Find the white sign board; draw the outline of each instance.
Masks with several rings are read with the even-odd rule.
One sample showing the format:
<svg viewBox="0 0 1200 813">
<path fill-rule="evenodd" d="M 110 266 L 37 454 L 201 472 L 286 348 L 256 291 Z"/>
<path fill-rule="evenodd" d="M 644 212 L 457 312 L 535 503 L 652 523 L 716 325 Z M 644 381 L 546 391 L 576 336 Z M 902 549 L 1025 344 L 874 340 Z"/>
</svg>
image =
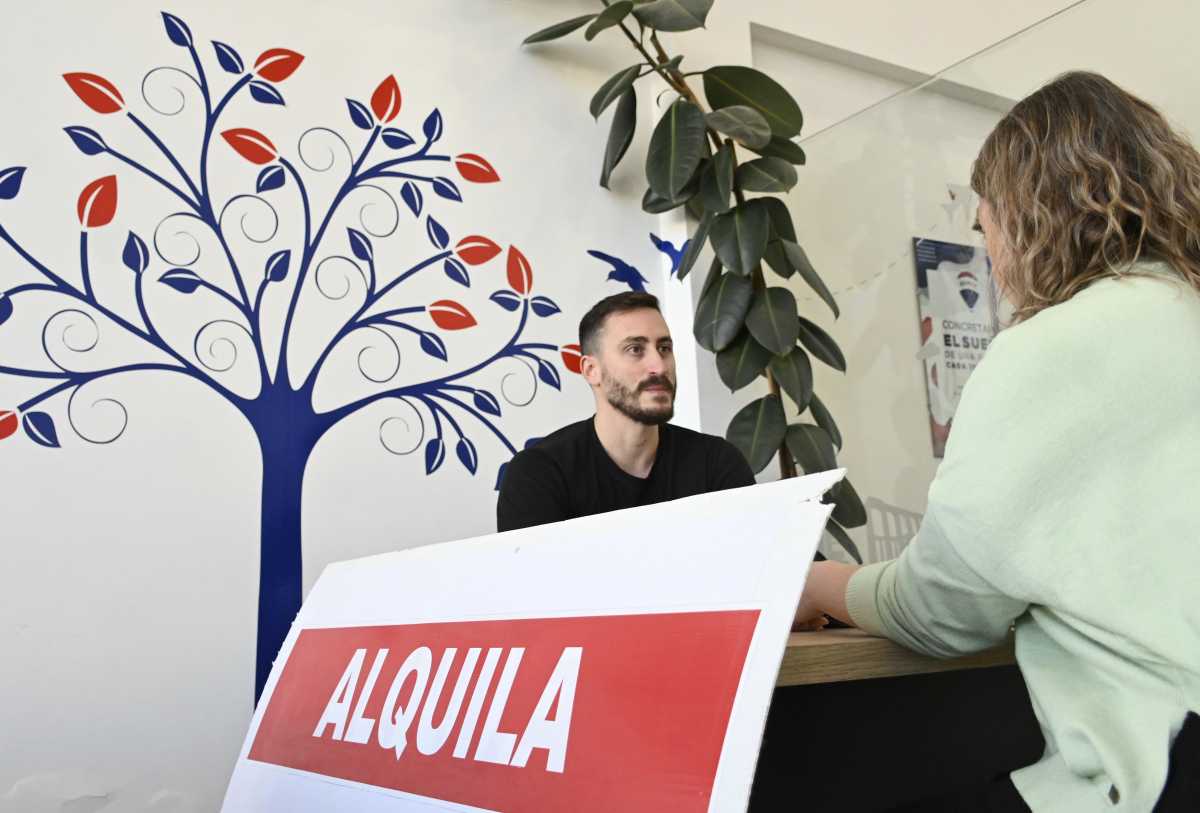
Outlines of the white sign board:
<svg viewBox="0 0 1200 813">
<path fill-rule="evenodd" d="M 330 565 L 318 581 L 290 631 L 260 702 L 225 799 L 224 812 L 381 811 L 732 811 L 746 807 L 768 708 L 797 601 L 831 507 L 819 499 L 844 473 L 836 471 L 475 539 L 426 547 Z"/>
</svg>

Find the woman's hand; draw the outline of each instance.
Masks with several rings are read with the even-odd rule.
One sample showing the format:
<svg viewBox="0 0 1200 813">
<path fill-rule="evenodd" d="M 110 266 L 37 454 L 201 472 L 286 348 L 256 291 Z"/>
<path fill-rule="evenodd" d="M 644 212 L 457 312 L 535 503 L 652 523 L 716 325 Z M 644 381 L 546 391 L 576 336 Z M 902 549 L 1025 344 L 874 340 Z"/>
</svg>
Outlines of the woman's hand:
<svg viewBox="0 0 1200 813">
<path fill-rule="evenodd" d="M 859 566 L 830 561 L 812 563 L 794 620 L 792 629 L 798 631 L 822 629 L 828 622 L 824 615 L 830 615 L 846 623 L 853 623 L 846 608 L 845 600 L 846 586 Z"/>
</svg>

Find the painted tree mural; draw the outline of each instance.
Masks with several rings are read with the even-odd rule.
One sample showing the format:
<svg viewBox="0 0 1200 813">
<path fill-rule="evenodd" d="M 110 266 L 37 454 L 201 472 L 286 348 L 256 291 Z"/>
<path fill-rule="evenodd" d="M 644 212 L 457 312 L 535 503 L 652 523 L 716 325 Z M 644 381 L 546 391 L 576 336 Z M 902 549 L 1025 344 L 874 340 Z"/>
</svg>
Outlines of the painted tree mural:
<svg viewBox="0 0 1200 813">
<path fill-rule="evenodd" d="M 267 134 L 231 122 L 246 105 L 284 105 L 281 85 L 299 69 L 305 57 L 285 48 L 266 49 L 249 68 L 231 45 L 213 41 L 211 56 L 220 70 L 207 75 L 199 48 L 184 20 L 163 12 L 166 35 L 187 54 L 188 67 L 155 67 L 142 82 L 142 101 L 165 116 L 184 112 L 184 93 L 173 107 L 152 103 L 147 91 L 164 75 L 197 89 L 204 108 L 198 154 L 174 150 L 130 108 L 119 89 L 100 75 L 70 72 L 63 77 L 78 99 L 95 113 L 121 120 L 122 140 L 136 138 L 154 160 L 141 160 L 93 128 L 69 125 L 64 131 L 76 148 L 116 171 L 84 185 L 77 202 L 79 233 L 78 269 L 54 269 L 41 262 L 4 225 L 4 207 L 19 196 L 27 170 L 19 166 L 0 170 L 0 237 L 35 273 L 38 280 L 0 289 L 0 326 L 16 327 L 24 305 L 42 296 L 53 299 L 41 324 L 42 365 L 0 365 L 0 375 L 38 381 L 38 393 L 0 414 L 0 439 L 23 433 L 42 447 L 59 448 L 62 420 L 85 442 L 110 444 L 124 434 L 129 412 L 120 400 L 80 394 L 117 375 L 155 371 L 189 377 L 211 388 L 243 416 L 257 436 L 262 458 L 261 549 L 255 694 L 257 698 L 301 601 L 301 495 L 306 464 L 319 441 L 338 423 L 383 400 L 401 412 L 378 425 L 380 441 L 391 453 L 422 456 L 425 473 L 432 476 L 451 458 L 474 476 L 481 466 L 475 436 L 511 455 L 517 450 L 501 428 L 502 400 L 517 407 L 533 401 L 539 382 L 560 390 L 559 365 L 578 373 L 579 348 L 526 340 L 531 321 L 560 312 L 551 298 L 534 295 L 532 266 L 520 250 L 473 233 L 455 240 L 431 210 L 464 202 L 459 183 L 488 184 L 501 180 L 489 161 L 474 153 L 443 153 L 444 123 L 438 109 L 425 115 L 417 137 L 395 125 L 402 111 L 402 91 L 392 75 L 378 84 L 367 103 L 347 99 L 351 138 L 327 127 L 312 127 L 298 138 L 293 163 Z M 451 297 L 415 303 L 402 299 L 406 281 L 438 274 L 449 289 L 483 279 L 503 254 L 507 285 L 490 295 L 498 309 L 484 316 L 511 338 L 459 366 L 442 336 L 477 326 L 477 316 Z M 131 174 L 149 179 L 173 205 L 150 236 L 129 231 L 119 256 L 93 257 L 88 236 L 116 221 L 122 179 Z M 367 388 L 322 411 L 313 402 L 318 384 L 340 362 L 353 363 Z M 208 165 L 215 150 L 231 150 L 246 162 L 248 191 L 218 200 Z M 81 365 L 88 352 L 119 332 L 131 339 L 142 355 L 117 365 Z M 310 300 L 343 309 L 314 359 L 297 360 L 297 341 L 328 329 L 311 315 Z M 428 244 L 419 262 L 399 269 L 375 261 L 386 240 L 398 234 L 410 244 Z M 471 382 L 502 361 L 529 380 L 517 397 L 501 386 L 498 395 Z M 317 206 L 309 184 L 314 174 L 336 172 L 341 154 L 349 169 L 326 206 Z M 118 416 L 116 429 L 100 436 L 77 425 L 78 410 L 103 407 Z M 96 277 L 120 274 L 135 308 L 104 301 L 97 293 Z M 404 381 L 402 358 L 409 351 L 438 365 L 439 374 Z M 294 241 L 280 225 L 284 195 L 301 218 Z M 251 267 L 241 257 L 255 249 L 270 256 Z M 397 445 L 390 424 L 404 426 L 404 444 Z M 212 79 L 227 74 L 223 93 Z M 219 251 L 200 251 L 208 239 Z"/>
</svg>

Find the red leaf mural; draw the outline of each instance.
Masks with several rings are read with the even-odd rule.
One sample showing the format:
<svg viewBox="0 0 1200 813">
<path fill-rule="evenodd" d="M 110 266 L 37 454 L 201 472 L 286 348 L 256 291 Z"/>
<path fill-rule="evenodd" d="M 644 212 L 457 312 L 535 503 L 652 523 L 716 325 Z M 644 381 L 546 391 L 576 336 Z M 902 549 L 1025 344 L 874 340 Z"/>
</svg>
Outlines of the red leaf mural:
<svg viewBox="0 0 1200 813">
<path fill-rule="evenodd" d="M 64 74 L 64 78 L 74 93 L 90 108 L 97 113 L 106 114 L 117 112 L 123 109 L 125 104 L 123 99 L 117 88 L 104 78 L 90 73 L 75 72 Z"/>
<path fill-rule="evenodd" d="M 255 62 L 255 73 L 262 78 L 272 82 L 280 82 L 288 78 L 299 66 L 304 59 L 302 55 L 292 50 L 281 48 L 274 48 L 263 52 Z"/>
<path fill-rule="evenodd" d="M 477 183 L 489 183 L 498 182 L 500 178 L 497 172 L 487 160 L 481 156 L 467 153 L 456 156 L 455 164 L 461 176 L 467 181 Z"/>
<path fill-rule="evenodd" d="M 489 261 L 498 255 L 501 250 L 500 246 L 488 238 L 478 235 L 471 235 L 460 240 L 456 246 L 455 251 L 462 260 L 471 265 L 480 265 Z"/>
<path fill-rule="evenodd" d="M 278 151 L 267 137 L 256 131 L 245 128 L 236 128 L 222 132 L 222 136 L 238 154 L 250 162 L 261 165 L 269 163 L 278 157 Z"/>
<path fill-rule="evenodd" d="M 440 300 L 428 305 L 427 310 L 436 325 L 445 330 L 460 330 L 475 326 L 477 322 L 471 313 L 463 306 L 456 302 L 448 300 Z"/>
<path fill-rule="evenodd" d="M 85 228 L 95 228 L 107 225 L 115 215 L 117 204 L 117 180 L 115 174 L 98 179 L 89 184 L 82 190 L 77 203 L 77 212 L 81 225 Z"/>
<path fill-rule="evenodd" d="M 7 438 L 15 433 L 19 427 L 19 421 L 16 412 L 11 410 L 0 410 L 0 440 Z"/>
<path fill-rule="evenodd" d="M 560 352 L 565 368 L 574 373 L 581 374 L 581 360 L 582 356 L 580 344 L 569 344 L 561 347 Z"/>
<path fill-rule="evenodd" d="M 371 98 L 371 108 L 378 121 L 385 123 L 392 121 L 400 112 L 402 100 L 398 84 L 394 76 L 388 76 L 375 90 Z"/>
<path fill-rule="evenodd" d="M 507 261 L 507 277 L 510 287 L 518 293 L 524 295 L 528 294 L 532 287 L 532 271 L 528 260 L 516 247 L 510 246 Z"/>
</svg>

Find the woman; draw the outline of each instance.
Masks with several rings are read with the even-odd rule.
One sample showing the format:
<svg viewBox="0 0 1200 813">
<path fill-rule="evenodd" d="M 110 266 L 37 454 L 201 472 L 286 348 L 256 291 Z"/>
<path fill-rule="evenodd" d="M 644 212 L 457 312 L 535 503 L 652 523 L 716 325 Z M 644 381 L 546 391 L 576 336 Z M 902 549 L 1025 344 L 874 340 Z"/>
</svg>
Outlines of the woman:
<svg viewBox="0 0 1200 813">
<path fill-rule="evenodd" d="M 972 186 L 980 196 L 979 219 L 1002 291 L 1014 307 L 1014 324 L 998 336 L 964 390 L 946 454 L 929 492 L 927 513 L 915 539 L 897 560 L 860 567 L 827 562 L 814 564 L 797 613 L 799 626 L 823 612 L 931 656 L 951 657 L 1000 644 L 1015 624 L 1016 655 L 1047 743 L 1042 760 L 970 793 L 906 808 L 912 810 L 1013 810 L 1039 813 L 1200 809 L 1200 801 L 1180 802 L 1200 773 L 1196 710 L 1200 708 L 1200 154 L 1149 105 L 1096 74 L 1071 72 L 1018 103 L 987 138 L 973 169 Z"/>
</svg>

